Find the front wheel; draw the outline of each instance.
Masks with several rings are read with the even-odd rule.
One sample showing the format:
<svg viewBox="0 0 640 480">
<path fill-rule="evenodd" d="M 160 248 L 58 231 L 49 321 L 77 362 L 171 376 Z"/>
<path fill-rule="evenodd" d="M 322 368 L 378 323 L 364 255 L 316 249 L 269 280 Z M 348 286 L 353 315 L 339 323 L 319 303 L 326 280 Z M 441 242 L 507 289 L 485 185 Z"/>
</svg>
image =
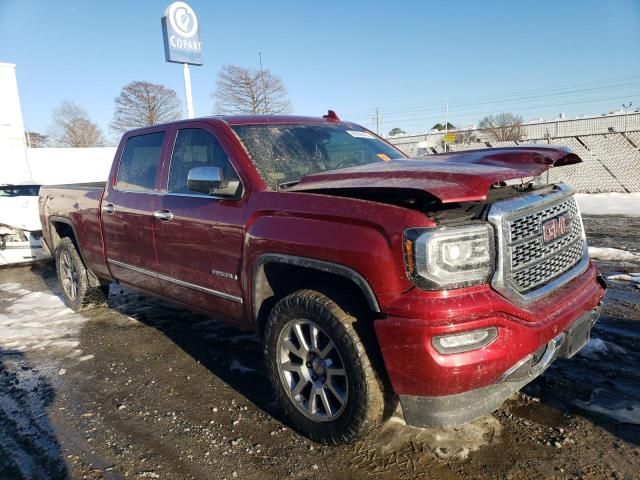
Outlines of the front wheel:
<svg viewBox="0 0 640 480">
<path fill-rule="evenodd" d="M 300 290 L 280 300 L 271 311 L 265 330 L 264 354 L 269 375 L 279 401 L 291 423 L 302 434 L 319 443 L 335 445 L 352 441 L 382 422 L 385 402 L 382 384 L 373 368 L 362 343 L 353 326 L 356 319 L 347 314 L 339 305 L 323 294 L 313 290 Z"/>
</svg>

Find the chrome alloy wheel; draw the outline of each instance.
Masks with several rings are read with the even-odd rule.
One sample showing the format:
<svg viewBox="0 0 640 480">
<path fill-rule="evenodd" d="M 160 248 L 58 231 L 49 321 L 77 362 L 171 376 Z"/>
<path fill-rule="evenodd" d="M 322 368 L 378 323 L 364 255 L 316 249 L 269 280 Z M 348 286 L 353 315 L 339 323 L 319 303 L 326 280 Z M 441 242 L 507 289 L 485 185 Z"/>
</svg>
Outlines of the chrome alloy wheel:
<svg viewBox="0 0 640 480">
<path fill-rule="evenodd" d="M 64 251 L 60 257 L 60 276 L 63 289 L 70 299 L 74 300 L 78 295 L 79 286 L 78 277 L 78 273 L 70 255 L 67 251 Z"/>
<path fill-rule="evenodd" d="M 327 333 L 313 321 L 306 319 L 295 319 L 286 324 L 280 333 L 277 344 L 277 365 L 280 377 L 291 401 L 304 415 L 314 421 L 326 422 L 336 419 L 343 411 L 347 404 L 349 385 L 344 363 L 336 346 Z"/>
</svg>

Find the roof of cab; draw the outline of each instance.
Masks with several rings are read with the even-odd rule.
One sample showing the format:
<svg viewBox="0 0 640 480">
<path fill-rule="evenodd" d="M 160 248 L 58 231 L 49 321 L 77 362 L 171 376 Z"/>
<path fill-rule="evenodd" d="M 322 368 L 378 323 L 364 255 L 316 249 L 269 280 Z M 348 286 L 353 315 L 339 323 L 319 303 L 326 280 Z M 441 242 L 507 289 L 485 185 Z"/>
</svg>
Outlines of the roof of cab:
<svg viewBox="0 0 640 480">
<path fill-rule="evenodd" d="M 296 123 L 309 124 L 334 123 L 336 122 L 322 117 L 286 115 L 220 115 L 207 118 L 217 118 L 226 122 L 230 125 L 268 124 L 291 124 Z"/>
<path fill-rule="evenodd" d="M 214 116 L 207 116 L 188 119 L 182 119 L 170 122 L 166 122 L 130 130 L 124 133 L 129 134 L 172 125 L 182 125 L 194 122 L 205 122 L 214 123 L 223 122 L 231 126 L 242 125 L 260 125 L 305 124 L 313 124 L 336 123 L 351 124 L 351 122 L 344 122 L 322 117 L 301 116 L 289 115 L 216 115 Z"/>
</svg>

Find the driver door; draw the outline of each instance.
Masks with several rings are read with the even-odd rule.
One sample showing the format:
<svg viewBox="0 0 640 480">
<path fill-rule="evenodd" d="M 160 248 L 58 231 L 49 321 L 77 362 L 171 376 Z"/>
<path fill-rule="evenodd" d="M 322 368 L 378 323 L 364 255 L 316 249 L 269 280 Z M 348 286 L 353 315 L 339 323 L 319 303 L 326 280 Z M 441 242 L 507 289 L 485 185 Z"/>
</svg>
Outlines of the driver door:
<svg viewBox="0 0 640 480">
<path fill-rule="evenodd" d="M 188 190 L 187 183 L 189 170 L 198 167 L 220 167 L 224 180 L 239 179 L 229 157 L 208 123 L 189 123 L 189 128 L 178 128 L 174 133 L 172 153 L 166 174 L 166 190 L 158 199 L 158 213 L 154 229 L 155 233 L 159 281 L 165 295 L 177 301 L 232 321 L 241 321 L 243 312 L 241 280 L 242 253 L 244 229 L 243 217 L 246 204 L 241 194 L 238 198 L 220 198 Z"/>
</svg>

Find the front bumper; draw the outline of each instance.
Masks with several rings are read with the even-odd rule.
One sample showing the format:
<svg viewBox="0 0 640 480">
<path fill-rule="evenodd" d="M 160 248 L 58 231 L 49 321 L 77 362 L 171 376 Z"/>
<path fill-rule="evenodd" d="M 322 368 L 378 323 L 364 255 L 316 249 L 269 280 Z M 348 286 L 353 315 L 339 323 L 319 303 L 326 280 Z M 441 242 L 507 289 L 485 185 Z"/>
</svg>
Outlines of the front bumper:
<svg viewBox="0 0 640 480">
<path fill-rule="evenodd" d="M 487 286 L 464 289 L 454 292 L 434 292 L 412 291 L 400 297 L 386 299 L 382 309 L 390 316 L 376 321 L 374 325 L 388 375 L 394 390 L 400 397 L 407 422 L 419 425 L 430 425 L 463 423 L 496 409 L 506 398 L 539 375 L 559 354 L 570 356 L 575 353 L 561 351 L 570 329 L 598 307 L 605 290 L 597 278 L 595 269 L 591 264 L 584 273 L 546 297 L 525 308 L 512 303 Z M 434 336 L 455 334 L 488 327 L 498 328 L 498 337 L 486 347 L 461 353 L 441 354 L 431 345 Z M 545 358 L 544 365 L 536 355 L 545 345 L 554 347 L 554 356 Z M 530 366 L 535 363 L 536 369 L 527 370 L 527 358 Z"/>
<path fill-rule="evenodd" d="M 22 231 L 22 233 L 27 239 L 17 241 L 13 239 L 7 242 L 7 235 L 0 239 L 0 266 L 8 266 L 29 263 L 49 259 L 50 255 L 49 251 L 44 249 L 43 245 L 41 232 Z"/>
<path fill-rule="evenodd" d="M 498 409 L 507 398 L 543 373 L 557 357 L 570 358 L 578 352 L 588 341 L 591 328 L 598 318 L 597 309 L 582 316 L 565 332 L 558 335 L 536 352 L 527 355 L 505 372 L 496 384 L 457 394 L 435 397 L 425 397 L 406 395 L 401 395 L 400 400 L 406 423 L 418 427 L 430 427 L 446 425 L 460 425 L 481 417 Z"/>
</svg>

